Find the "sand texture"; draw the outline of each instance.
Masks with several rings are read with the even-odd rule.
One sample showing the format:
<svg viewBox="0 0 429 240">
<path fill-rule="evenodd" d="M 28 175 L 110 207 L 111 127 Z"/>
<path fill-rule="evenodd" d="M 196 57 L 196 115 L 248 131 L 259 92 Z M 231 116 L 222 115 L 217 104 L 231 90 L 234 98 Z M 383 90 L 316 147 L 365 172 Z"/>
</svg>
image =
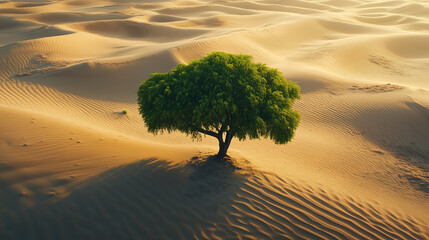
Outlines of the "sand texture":
<svg viewBox="0 0 429 240">
<path fill-rule="evenodd" d="M 0 239 L 429 239 L 429 0 L 262 0 L 246 1 L 224 0 L 217 1 L 201 0 L 153 1 L 137 0 L 75 0 L 35 1 L 0 1 Z M 217 141 L 208 137 L 197 143 L 182 133 L 153 135 L 148 132 L 138 112 L 136 91 L 140 83 L 153 72 L 165 72 L 178 64 L 202 57 L 213 51 L 252 54 L 255 60 L 281 70 L 287 79 L 297 82 L 301 87 L 302 98 L 293 107 L 301 113 L 301 122 L 294 139 L 286 145 L 276 145 L 268 139 L 241 141 L 233 139 L 228 161 L 218 162 L 212 156 L 217 152 Z"/>
</svg>

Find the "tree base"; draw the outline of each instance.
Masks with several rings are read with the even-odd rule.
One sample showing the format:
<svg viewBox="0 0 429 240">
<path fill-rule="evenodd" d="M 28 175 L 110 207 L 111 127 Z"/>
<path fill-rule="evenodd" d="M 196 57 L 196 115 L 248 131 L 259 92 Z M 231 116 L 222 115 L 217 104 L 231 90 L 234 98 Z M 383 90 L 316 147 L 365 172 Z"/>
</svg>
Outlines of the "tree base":
<svg viewBox="0 0 429 240">
<path fill-rule="evenodd" d="M 218 152 L 218 154 L 214 156 L 218 159 L 224 159 L 228 157 L 230 157 L 226 154 L 219 154 Z"/>
</svg>

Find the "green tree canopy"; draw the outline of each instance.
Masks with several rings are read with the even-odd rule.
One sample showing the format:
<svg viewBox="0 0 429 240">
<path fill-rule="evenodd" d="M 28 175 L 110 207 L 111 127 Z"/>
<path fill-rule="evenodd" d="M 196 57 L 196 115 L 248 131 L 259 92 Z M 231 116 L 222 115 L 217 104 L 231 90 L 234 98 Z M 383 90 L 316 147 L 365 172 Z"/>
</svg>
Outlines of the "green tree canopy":
<svg viewBox="0 0 429 240">
<path fill-rule="evenodd" d="M 204 134 L 217 138 L 219 142 L 219 148 L 218 157 L 225 157 L 232 138 L 236 137 L 240 140 L 268 137 L 278 144 L 283 144 L 291 140 L 297 128 L 300 118 L 299 113 L 291 108 L 294 101 L 300 98 L 300 88 L 296 83 L 286 80 L 280 71 L 260 63 L 255 63 L 250 55 L 230 54 L 222 52 L 213 52 L 203 58 L 191 61 L 188 65 L 180 64 L 166 73 L 154 73 L 139 86 L 138 93 L 139 110 L 148 128 L 148 132 L 156 133 L 165 131 L 169 132 L 177 130 L 198 139 Z"/>
</svg>

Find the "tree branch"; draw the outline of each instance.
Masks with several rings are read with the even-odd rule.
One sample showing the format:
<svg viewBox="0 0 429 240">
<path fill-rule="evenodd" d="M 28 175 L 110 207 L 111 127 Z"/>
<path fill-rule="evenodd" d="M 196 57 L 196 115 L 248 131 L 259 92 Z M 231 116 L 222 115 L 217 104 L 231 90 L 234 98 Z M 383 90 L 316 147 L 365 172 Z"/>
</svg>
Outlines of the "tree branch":
<svg viewBox="0 0 429 240">
<path fill-rule="evenodd" d="M 222 124 L 222 125 L 219 131 L 219 134 L 223 134 L 223 132 L 225 132 L 227 128 L 227 125 L 226 124 Z"/>
<path fill-rule="evenodd" d="M 206 130 L 201 128 L 197 128 L 196 130 L 201 133 L 211 136 L 215 137 L 215 138 L 219 139 L 219 134 L 216 133 L 211 131 Z"/>
<path fill-rule="evenodd" d="M 219 132 L 220 132 L 220 128 L 216 127 L 213 127 Z"/>
</svg>

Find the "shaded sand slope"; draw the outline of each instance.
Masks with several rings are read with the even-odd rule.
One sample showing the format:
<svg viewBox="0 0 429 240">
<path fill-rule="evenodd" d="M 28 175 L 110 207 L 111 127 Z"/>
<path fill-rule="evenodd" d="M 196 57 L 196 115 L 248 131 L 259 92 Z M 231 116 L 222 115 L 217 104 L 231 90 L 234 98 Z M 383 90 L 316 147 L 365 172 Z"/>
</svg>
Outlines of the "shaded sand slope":
<svg viewBox="0 0 429 240">
<path fill-rule="evenodd" d="M 41 238 L 73 238 L 73 232 L 86 237 L 162 236 L 166 238 L 282 238 L 313 238 L 428 239 L 429 210 L 429 44 L 429 2 L 424 0 L 372 1 L 367 0 L 219 1 L 188 0 L 168 1 L 86 1 L 66 0 L 53 2 L 26 2 L 4 1 L 0 3 L 0 197 L 0 236 L 10 237 L 17 232 L 22 239 L 32 235 Z M 298 82 L 302 89 L 302 99 L 294 105 L 303 116 L 294 140 L 286 145 L 276 145 L 269 140 L 233 141 L 230 152 L 237 164 L 224 168 L 209 161 L 208 165 L 189 164 L 216 152 L 216 142 L 208 137 L 198 144 L 179 132 L 154 136 L 148 133 L 137 111 L 136 92 L 139 83 L 153 72 L 164 72 L 178 64 L 203 56 L 212 51 L 252 54 L 256 60 L 280 69 L 288 79 Z M 129 110 L 127 115 L 119 113 L 124 109 Z M 94 218 L 101 223 L 92 224 Z"/>
</svg>

